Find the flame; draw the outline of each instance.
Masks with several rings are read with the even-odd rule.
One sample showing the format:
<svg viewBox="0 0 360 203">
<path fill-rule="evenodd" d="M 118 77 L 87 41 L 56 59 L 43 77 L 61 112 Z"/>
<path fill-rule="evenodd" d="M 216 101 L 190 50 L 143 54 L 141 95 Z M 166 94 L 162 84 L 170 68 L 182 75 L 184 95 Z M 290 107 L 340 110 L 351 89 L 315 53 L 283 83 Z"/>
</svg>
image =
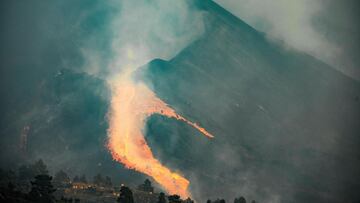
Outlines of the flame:
<svg viewBox="0 0 360 203">
<path fill-rule="evenodd" d="M 131 77 L 132 72 L 135 70 L 132 65 L 128 65 L 121 74 L 111 81 L 110 85 L 112 93 L 111 104 L 109 115 L 109 124 L 108 135 L 109 137 L 107 146 L 112 155 L 113 159 L 124 164 L 128 168 L 138 171 L 150 176 L 156 181 L 163 186 L 166 191 L 170 194 L 177 194 L 184 198 L 190 196 L 188 189 L 189 181 L 179 174 L 172 171 L 160 163 L 153 155 L 150 148 L 147 144 L 143 134 L 143 130 L 147 117 L 153 114 L 159 114 L 185 122 L 196 129 L 209 138 L 213 137 L 211 134 L 197 124 L 190 121 L 180 115 L 159 98 L 143 82 L 134 82 Z M 128 51 L 128 58 L 133 58 L 135 53 Z"/>
</svg>

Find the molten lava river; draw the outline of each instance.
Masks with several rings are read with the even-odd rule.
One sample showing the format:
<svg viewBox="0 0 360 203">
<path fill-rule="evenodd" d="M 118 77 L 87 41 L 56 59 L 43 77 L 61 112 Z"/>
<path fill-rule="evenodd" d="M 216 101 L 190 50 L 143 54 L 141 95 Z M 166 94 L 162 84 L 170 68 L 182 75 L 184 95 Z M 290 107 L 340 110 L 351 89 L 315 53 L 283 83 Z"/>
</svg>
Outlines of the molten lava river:
<svg viewBox="0 0 360 203">
<path fill-rule="evenodd" d="M 135 82 L 131 76 L 136 69 L 129 65 L 119 75 L 109 82 L 112 94 L 109 116 L 108 142 L 107 146 L 115 160 L 122 163 L 128 168 L 133 169 L 152 177 L 156 181 L 170 194 L 177 194 L 184 198 L 191 196 L 188 190 L 189 182 L 185 177 L 172 171 L 168 168 L 160 163 L 153 155 L 149 146 L 148 146 L 144 137 L 143 131 L 147 117 L 153 114 L 158 114 L 185 122 L 196 129 L 204 135 L 210 138 L 214 137 L 211 134 L 197 124 L 190 121 L 178 114 L 164 102 L 151 90 L 143 82 Z"/>
</svg>

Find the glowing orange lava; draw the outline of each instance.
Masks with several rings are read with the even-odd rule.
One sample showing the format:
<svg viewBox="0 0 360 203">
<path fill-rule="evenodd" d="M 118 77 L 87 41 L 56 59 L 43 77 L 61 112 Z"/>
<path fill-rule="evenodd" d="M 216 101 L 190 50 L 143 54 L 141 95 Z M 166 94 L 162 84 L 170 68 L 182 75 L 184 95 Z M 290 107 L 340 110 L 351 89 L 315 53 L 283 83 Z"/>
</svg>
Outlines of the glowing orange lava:
<svg viewBox="0 0 360 203">
<path fill-rule="evenodd" d="M 211 134 L 197 124 L 189 121 L 175 112 L 175 111 L 159 98 L 143 83 L 139 82 L 135 82 L 131 79 L 131 75 L 134 70 L 130 68 L 126 68 L 121 75 L 113 80 L 110 84 L 112 92 L 111 107 L 109 114 L 109 124 L 108 135 L 109 133 L 108 147 L 114 159 L 122 163 L 127 167 L 143 173 L 152 177 L 156 181 L 163 186 L 166 191 L 170 194 L 177 194 L 184 198 L 191 196 L 188 190 L 189 182 L 186 178 L 172 171 L 160 163 L 153 155 L 143 135 L 143 130 L 147 117 L 153 114 L 159 114 L 185 122 L 198 130 L 207 137 L 212 138 Z"/>
</svg>

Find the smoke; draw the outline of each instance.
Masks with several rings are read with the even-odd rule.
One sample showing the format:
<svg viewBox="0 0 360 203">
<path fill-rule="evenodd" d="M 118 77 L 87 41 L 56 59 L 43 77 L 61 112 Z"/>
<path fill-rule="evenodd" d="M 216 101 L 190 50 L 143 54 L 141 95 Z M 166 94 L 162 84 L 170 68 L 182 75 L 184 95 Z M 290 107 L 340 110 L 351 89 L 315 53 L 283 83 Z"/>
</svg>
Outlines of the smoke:
<svg viewBox="0 0 360 203">
<path fill-rule="evenodd" d="M 187 1 L 170 2 L 166 1 L 137 1 L 122 1 L 120 5 L 114 5 L 119 7 L 119 14 L 111 24 L 113 39 L 111 44 L 113 60 L 109 64 L 109 74 L 108 82 L 112 92 L 111 105 L 109 112 L 109 138 L 108 147 L 114 159 L 122 163 L 127 167 L 151 176 L 171 194 L 178 194 L 184 197 L 189 197 L 188 186 L 190 181 L 162 165 L 153 155 L 145 140 L 143 133 L 146 118 L 155 113 L 178 119 L 183 121 L 202 132 L 206 136 L 213 137 L 207 131 L 196 124 L 189 121 L 179 115 L 159 98 L 144 84 L 140 82 L 136 83 L 132 78 L 132 74 L 140 67 L 156 58 L 170 59 L 203 32 L 202 15 L 191 8 Z"/>
<path fill-rule="evenodd" d="M 358 37 L 359 30 L 356 22 L 354 22 L 358 13 L 356 13 L 354 7 L 359 6 L 353 0 L 343 1 L 305 0 L 303 1 L 289 0 L 214 0 L 231 12 L 257 29 L 266 33 L 270 39 L 283 42 L 287 47 L 299 50 L 307 53 L 331 65 L 338 70 L 351 77 L 360 80 L 359 62 L 353 55 L 353 50 L 349 50 L 352 46 L 348 41 L 355 41 L 359 42 Z"/>
<path fill-rule="evenodd" d="M 114 174 L 114 164 L 104 146 L 106 137 L 107 124 L 105 117 L 109 97 L 103 80 L 110 83 L 113 75 L 120 72 L 129 61 L 128 57 L 137 59 L 131 61 L 136 68 L 156 58 L 169 59 L 200 36 L 204 30 L 202 15 L 190 1 L 115 1 L 43 2 L 36 0 L 32 2 L 22 2 L 6 1 L 1 8 L 2 12 L 1 25 L 4 31 L 0 35 L 0 39 L 3 45 L 1 49 L 1 81 L 2 111 L 1 139 L 2 147 L 1 166 L 18 164 L 16 160 L 7 160 L 7 155 L 19 151 L 19 141 L 23 127 L 29 124 L 31 128 L 27 141 L 27 156 L 23 159 L 34 160 L 42 158 L 56 170 L 71 167 L 76 171 L 92 174 L 97 164 L 102 161 L 103 167 L 96 167 L 96 171 L 106 172 L 110 175 L 122 174 L 136 176 L 131 172 L 117 170 L 121 164 L 117 164 Z M 80 156 L 83 161 L 79 162 Z"/>
<path fill-rule="evenodd" d="M 133 66 L 141 66 L 155 58 L 169 59 L 175 55 L 181 50 L 203 33 L 204 29 L 202 18 L 202 13 L 198 12 L 194 6 L 188 1 L 168 1 L 164 0 L 148 1 L 145 0 L 137 1 L 124 0 L 126 1 L 113 1 L 112 6 L 119 9 L 117 14 L 111 24 L 112 40 L 111 46 L 113 51 L 113 59 L 109 67 L 109 73 L 117 73 L 124 65 L 129 63 L 128 55 L 136 55 L 136 60 Z M 131 54 L 128 50 L 133 50 Z"/>
<path fill-rule="evenodd" d="M 252 64 L 247 55 L 233 56 L 234 53 L 248 53 L 255 42 L 250 40 L 237 41 L 228 36 L 229 31 L 221 26 L 213 26 L 214 30 L 220 29 L 219 34 L 188 54 L 194 56 L 180 63 L 177 58 L 175 77 L 156 72 L 157 77 L 151 81 L 158 94 L 185 115 L 203 124 L 217 137 L 210 141 L 200 136 L 193 136 L 196 132 L 182 123 L 160 117 L 152 117 L 148 123 L 154 130 L 154 134 L 148 131 L 146 140 L 153 149 L 154 156 L 168 167 L 179 170 L 191 181 L 190 188 L 194 197 L 209 198 L 227 198 L 232 201 L 235 195 L 243 195 L 248 199 L 278 202 L 307 188 L 312 184 L 327 189 L 336 196 L 340 193 L 336 189 L 348 191 L 356 187 L 358 163 L 356 158 L 358 141 L 356 123 L 358 117 L 352 117 L 357 114 L 358 91 L 343 89 L 343 84 L 330 86 L 313 85 L 310 92 L 306 83 L 295 100 L 292 94 L 284 99 L 275 90 L 284 86 L 282 93 L 293 92 L 285 90 L 294 83 L 281 83 L 262 93 L 258 86 L 272 74 L 259 67 L 267 67 L 268 62 L 281 61 L 288 57 L 264 59 L 259 55 L 249 55 L 259 63 Z M 125 65 L 131 63 L 135 67 L 142 66 L 155 58 L 170 59 L 204 33 L 203 13 L 199 11 L 188 1 L 106 1 L 46 2 L 35 0 L 30 2 L 9 1 L 2 6 L 1 59 L 1 128 L 1 167 L 18 163 L 19 146 L 21 131 L 27 124 L 31 126 L 27 139 L 27 160 L 43 158 L 53 170 L 66 169 L 74 174 L 85 173 L 88 177 L 98 172 L 114 177 L 115 182 L 130 182 L 135 185 L 145 177 L 131 170 L 123 170 L 121 164 L 115 163 L 105 148 L 109 97 L 106 84 L 116 80 L 116 75 L 124 70 Z M 360 63 L 354 59 L 358 52 L 351 27 L 358 27 L 353 20 L 344 21 L 353 17 L 352 12 L 342 12 L 350 7 L 341 2 L 328 4 L 329 12 L 317 1 L 293 2 L 248 1 L 242 0 L 232 4 L 221 4 L 255 27 L 266 32 L 272 39 L 283 40 L 289 48 L 296 48 L 314 54 L 344 53 L 349 46 L 353 53 L 348 55 L 350 67 Z M 326 37 L 318 30 L 320 21 L 315 26 L 311 25 L 312 17 L 320 15 L 327 26 L 337 19 L 336 23 L 328 29 Z M 317 101 L 315 105 L 305 107 L 306 100 L 300 100 L 302 92 L 309 92 L 310 103 Z M 243 67 L 244 71 L 236 73 L 236 67 Z M 319 81 L 314 71 L 315 76 L 310 81 Z M 348 134 L 349 141 L 340 137 Z M 261 70 L 254 75 L 250 70 Z M 272 64 L 268 70 L 277 70 Z M 276 84 L 282 80 L 273 77 Z M 329 76 L 326 81 L 337 80 Z M 282 130 L 277 127 L 285 125 L 286 129 Z M 300 63 L 296 70 L 303 70 Z M 244 64 L 233 63 L 233 59 Z M 300 79 L 309 81 L 309 77 Z M 243 46 L 244 52 L 238 51 Z M 328 19 L 329 13 L 334 15 Z M 196 61 L 204 62 L 196 65 Z"/>
</svg>

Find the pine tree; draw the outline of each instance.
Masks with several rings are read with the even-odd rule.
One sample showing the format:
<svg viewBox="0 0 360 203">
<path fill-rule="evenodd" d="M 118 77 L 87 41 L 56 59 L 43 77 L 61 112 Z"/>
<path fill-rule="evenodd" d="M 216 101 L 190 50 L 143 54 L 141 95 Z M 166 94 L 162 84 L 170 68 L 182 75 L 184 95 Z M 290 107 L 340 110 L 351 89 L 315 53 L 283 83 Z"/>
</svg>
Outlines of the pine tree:
<svg viewBox="0 0 360 203">
<path fill-rule="evenodd" d="M 235 203 L 246 203 L 246 199 L 242 196 L 240 197 L 235 199 L 234 202 Z"/>
<path fill-rule="evenodd" d="M 93 183 L 99 186 L 103 186 L 104 184 L 104 180 L 102 176 L 100 175 L 102 174 L 96 174 L 98 175 L 94 176 L 93 181 Z"/>
<path fill-rule="evenodd" d="M 80 178 L 76 175 L 73 179 L 73 182 L 80 182 Z"/>
<path fill-rule="evenodd" d="M 62 170 L 58 171 L 55 175 L 53 180 L 54 182 L 55 183 L 61 185 L 67 184 L 70 183 L 70 179 L 68 175 Z"/>
<path fill-rule="evenodd" d="M 85 175 L 82 175 L 79 180 L 79 181 L 83 183 L 87 183 L 87 180 Z"/>
<path fill-rule="evenodd" d="M 188 197 L 187 199 L 182 202 L 184 203 L 194 203 L 194 201 L 190 198 Z"/>
<path fill-rule="evenodd" d="M 33 171 L 30 166 L 25 165 L 21 165 L 18 170 L 18 172 L 19 180 L 23 181 L 27 181 L 32 179 L 35 175 Z"/>
<path fill-rule="evenodd" d="M 34 175 L 47 175 L 48 173 L 47 167 L 43 161 L 44 160 L 40 159 L 32 165 L 31 166 L 31 167 L 33 171 Z"/>
<path fill-rule="evenodd" d="M 162 191 L 159 195 L 159 197 L 157 203 L 166 203 L 166 200 L 165 195 Z"/>
<path fill-rule="evenodd" d="M 105 186 L 110 187 L 112 186 L 112 182 L 110 177 L 108 176 L 106 176 L 104 182 Z"/>
<path fill-rule="evenodd" d="M 131 190 L 129 190 L 131 189 L 125 186 L 122 186 L 120 190 L 120 195 L 117 200 L 117 202 L 122 203 L 134 203 L 133 196 L 133 194 Z"/>
<path fill-rule="evenodd" d="M 55 191 L 52 184 L 51 183 L 52 177 L 48 175 L 38 175 L 35 177 L 35 181 L 33 181 L 31 182 L 32 186 L 31 190 L 28 196 L 29 196 L 29 199 L 35 202 L 44 203 L 55 202 L 55 199 L 52 193 Z"/>
<path fill-rule="evenodd" d="M 183 201 L 181 200 L 179 195 L 173 194 L 175 195 L 172 195 L 168 196 L 169 203 L 180 203 Z"/>
</svg>

